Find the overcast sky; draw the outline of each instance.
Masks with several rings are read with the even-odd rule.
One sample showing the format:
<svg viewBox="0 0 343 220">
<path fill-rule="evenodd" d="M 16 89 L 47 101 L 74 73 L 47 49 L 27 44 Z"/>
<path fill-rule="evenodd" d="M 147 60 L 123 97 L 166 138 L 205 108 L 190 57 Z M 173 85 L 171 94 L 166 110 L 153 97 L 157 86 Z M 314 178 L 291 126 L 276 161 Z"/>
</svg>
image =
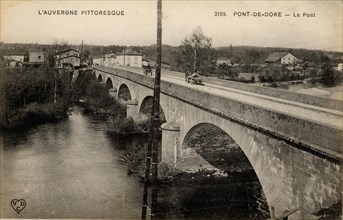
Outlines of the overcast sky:
<svg viewBox="0 0 343 220">
<path fill-rule="evenodd" d="M 220 46 L 239 45 L 317 49 L 342 52 L 342 1 L 258 1 L 163 1 L 163 44 L 177 45 L 198 26 L 202 27 L 204 34 L 212 38 L 214 47 Z M 74 44 L 81 44 L 82 39 L 86 44 L 109 45 L 150 45 L 156 43 L 156 26 L 157 22 L 156 1 L 37 1 L 5 1 L 1 0 L 1 41 L 5 42 L 32 43 L 43 43 L 48 44 L 54 41 L 63 39 Z M 81 10 L 109 10 L 124 11 L 124 16 L 92 15 L 81 15 Z M 234 12 L 262 12 L 281 12 L 281 17 L 274 17 L 234 16 Z M 38 15 L 44 10 L 77 10 L 79 15 Z M 214 16 L 216 11 L 228 13 L 226 17 Z M 315 17 L 303 17 L 303 12 L 311 14 L 315 13 Z M 293 17 L 293 13 L 299 13 L 300 17 Z"/>
</svg>

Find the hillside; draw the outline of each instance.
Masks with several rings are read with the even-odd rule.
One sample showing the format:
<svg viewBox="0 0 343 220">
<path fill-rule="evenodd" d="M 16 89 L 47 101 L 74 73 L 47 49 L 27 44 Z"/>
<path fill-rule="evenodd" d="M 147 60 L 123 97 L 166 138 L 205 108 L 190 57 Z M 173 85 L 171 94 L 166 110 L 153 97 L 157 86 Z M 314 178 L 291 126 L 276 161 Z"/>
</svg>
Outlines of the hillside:
<svg viewBox="0 0 343 220">
<path fill-rule="evenodd" d="M 343 63 L 343 53 L 339 52 L 332 52 L 317 50 L 313 50 L 289 48 L 266 47 L 244 46 L 232 46 L 230 52 L 230 46 L 223 47 L 219 47 L 215 48 L 217 53 L 217 58 L 225 58 L 230 59 L 232 63 L 245 64 L 262 64 L 267 57 L 273 52 L 278 51 L 286 51 L 291 53 L 298 58 L 304 61 L 312 62 L 318 65 L 329 62 L 336 67 L 338 63 Z M 0 45 L 1 48 L 0 55 L 7 54 L 27 54 L 29 49 L 44 48 L 51 53 L 67 47 L 70 47 L 81 50 L 82 46 L 81 45 L 59 44 L 51 44 L 51 45 L 35 44 L 5 43 L 1 42 Z M 91 59 L 96 56 L 111 52 L 117 53 L 122 51 L 125 47 L 118 45 L 103 46 L 99 45 L 89 45 L 85 44 L 83 47 L 84 57 Z M 178 63 L 181 52 L 180 46 L 162 45 L 162 62 L 169 63 L 173 67 L 178 66 Z M 131 48 L 135 51 L 144 53 L 146 59 L 155 60 L 157 55 L 156 45 L 152 45 L 148 46 L 126 46 L 127 48 Z"/>
</svg>

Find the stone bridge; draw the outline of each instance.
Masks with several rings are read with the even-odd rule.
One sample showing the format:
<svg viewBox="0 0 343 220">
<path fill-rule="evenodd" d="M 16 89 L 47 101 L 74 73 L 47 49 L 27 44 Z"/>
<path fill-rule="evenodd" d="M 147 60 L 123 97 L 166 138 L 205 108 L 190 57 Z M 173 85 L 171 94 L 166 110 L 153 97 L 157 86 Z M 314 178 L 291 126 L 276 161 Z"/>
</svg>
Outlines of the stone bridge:
<svg viewBox="0 0 343 220">
<path fill-rule="evenodd" d="M 202 126 L 210 125 L 226 133 L 231 140 L 240 148 L 251 165 L 262 187 L 269 208 L 275 210 L 276 217 L 293 212 L 288 218 L 295 219 L 310 219 L 314 213 L 321 209 L 327 208 L 341 201 L 342 179 L 342 112 L 329 108 L 314 106 L 307 104 L 244 92 L 237 92 L 238 97 L 226 95 L 226 90 L 222 88 L 186 84 L 183 80 L 162 75 L 160 103 L 165 122 L 162 126 L 162 161 L 174 166 L 184 168 L 187 163 L 191 169 L 198 169 L 206 166 L 206 160 L 199 156 L 196 150 L 189 147 L 190 140 Z M 154 79 L 150 76 L 143 75 L 141 70 L 130 70 L 122 68 L 109 68 L 100 66 L 95 68 L 94 72 L 99 81 L 106 83 L 110 93 L 115 97 L 124 99 L 127 106 L 127 115 L 135 120 L 145 118 L 143 108 L 152 101 Z"/>
</svg>

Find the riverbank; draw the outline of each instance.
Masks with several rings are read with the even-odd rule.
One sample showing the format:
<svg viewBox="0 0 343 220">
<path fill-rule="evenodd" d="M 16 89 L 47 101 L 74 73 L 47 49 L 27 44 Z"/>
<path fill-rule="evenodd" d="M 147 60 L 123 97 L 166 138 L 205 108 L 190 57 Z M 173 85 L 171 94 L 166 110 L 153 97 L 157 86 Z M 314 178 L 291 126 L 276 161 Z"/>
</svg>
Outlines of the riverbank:
<svg viewBox="0 0 343 220">
<path fill-rule="evenodd" d="M 38 125 L 50 122 L 55 122 L 61 119 L 68 117 L 69 106 L 63 106 L 63 105 L 59 103 L 56 104 L 52 103 L 46 103 L 42 104 L 32 103 L 23 108 L 16 109 L 8 113 L 5 123 L 1 124 L 1 129 L 9 131 L 20 130 L 26 130 Z"/>
</svg>

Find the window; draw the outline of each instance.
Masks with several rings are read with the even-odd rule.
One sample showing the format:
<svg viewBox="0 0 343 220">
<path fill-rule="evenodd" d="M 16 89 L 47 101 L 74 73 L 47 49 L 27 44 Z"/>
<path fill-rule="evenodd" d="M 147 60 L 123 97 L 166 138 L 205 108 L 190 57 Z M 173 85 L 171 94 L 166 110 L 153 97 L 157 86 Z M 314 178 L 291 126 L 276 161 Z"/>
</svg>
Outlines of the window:
<svg viewBox="0 0 343 220">
<path fill-rule="evenodd" d="M 38 56 L 38 59 L 41 59 L 41 56 Z"/>
</svg>

